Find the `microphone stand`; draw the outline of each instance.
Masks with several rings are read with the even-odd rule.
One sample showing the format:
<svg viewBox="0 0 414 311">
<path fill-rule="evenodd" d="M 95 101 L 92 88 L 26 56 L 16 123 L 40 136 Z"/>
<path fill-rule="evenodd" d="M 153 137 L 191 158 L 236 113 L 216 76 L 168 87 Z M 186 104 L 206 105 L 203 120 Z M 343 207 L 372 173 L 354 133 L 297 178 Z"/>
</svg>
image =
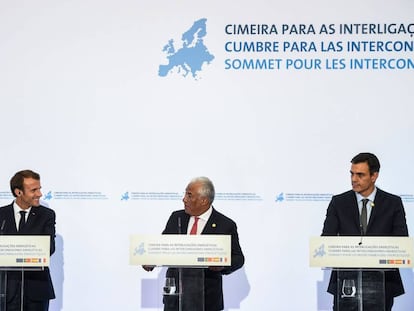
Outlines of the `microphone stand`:
<svg viewBox="0 0 414 311">
<path fill-rule="evenodd" d="M 357 294 L 358 298 L 358 311 L 363 311 L 362 294 L 362 283 L 363 271 L 360 267 L 358 270 L 357 280 L 358 286 Z M 361 238 L 359 243 L 357 244 L 360 246 L 361 246 L 363 241 L 363 236 L 365 235 L 362 224 L 360 221 L 360 236 Z"/>
<path fill-rule="evenodd" d="M 183 292 L 182 281 L 182 267 L 178 267 L 178 305 L 179 311 L 182 311 L 182 296 Z M 182 234 L 181 219 L 181 217 L 178 217 L 178 234 Z"/>
<path fill-rule="evenodd" d="M 7 292 L 7 270 L 1 269 L 0 274 L 0 311 L 5 311 L 6 309 L 6 304 L 7 298 L 6 300 Z M 4 229 L 6 221 L 7 220 L 3 219 L 0 230 L 0 235 L 2 236 L 4 233 Z"/>
</svg>

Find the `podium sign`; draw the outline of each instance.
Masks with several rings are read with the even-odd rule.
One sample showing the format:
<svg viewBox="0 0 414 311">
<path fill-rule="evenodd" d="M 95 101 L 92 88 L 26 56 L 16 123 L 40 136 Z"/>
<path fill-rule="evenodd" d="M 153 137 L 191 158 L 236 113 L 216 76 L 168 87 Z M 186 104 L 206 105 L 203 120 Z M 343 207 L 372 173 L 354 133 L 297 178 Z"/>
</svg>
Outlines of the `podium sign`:
<svg viewBox="0 0 414 311">
<path fill-rule="evenodd" d="M 309 258 L 311 267 L 359 268 L 378 268 L 382 269 L 391 268 L 412 268 L 414 255 L 413 246 L 413 239 L 409 237 L 399 237 L 349 236 L 323 236 L 321 237 L 312 237 L 310 241 Z"/>
<path fill-rule="evenodd" d="M 50 254 L 50 236 L 20 235 L 0 235 L 0 267 L 4 268 L 7 267 L 45 267 L 49 266 Z"/>
<path fill-rule="evenodd" d="M 231 236 L 227 235 L 177 235 L 168 234 L 164 235 L 136 235 L 130 236 L 130 265 L 149 265 L 179 267 L 196 267 L 219 266 L 231 266 Z"/>
</svg>

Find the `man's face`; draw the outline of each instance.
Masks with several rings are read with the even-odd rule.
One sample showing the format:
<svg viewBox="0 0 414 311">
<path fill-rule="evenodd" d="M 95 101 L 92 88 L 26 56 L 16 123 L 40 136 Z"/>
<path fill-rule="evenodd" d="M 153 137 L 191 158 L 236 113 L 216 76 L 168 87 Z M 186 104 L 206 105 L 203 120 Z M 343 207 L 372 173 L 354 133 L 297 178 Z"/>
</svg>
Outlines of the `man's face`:
<svg viewBox="0 0 414 311">
<path fill-rule="evenodd" d="M 207 198 L 200 195 L 199 192 L 201 185 L 200 183 L 194 182 L 196 183 L 191 183 L 187 186 L 183 200 L 184 204 L 185 212 L 190 215 L 193 216 L 198 216 L 204 213 L 209 207 L 208 199 Z"/>
<path fill-rule="evenodd" d="M 375 188 L 375 183 L 378 176 L 378 172 L 376 172 L 371 175 L 370 173 L 368 164 L 365 162 L 361 163 L 351 165 L 351 171 L 350 169 L 351 177 L 352 187 L 354 191 L 360 194 L 365 197 L 369 196 Z"/>
<path fill-rule="evenodd" d="M 42 197 L 41 189 L 40 180 L 36 180 L 31 178 L 25 178 L 23 184 L 23 191 L 17 190 L 17 196 L 16 201 L 19 206 L 23 209 L 26 209 L 32 206 L 39 206 L 40 202 L 40 198 Z"/>
</svg>

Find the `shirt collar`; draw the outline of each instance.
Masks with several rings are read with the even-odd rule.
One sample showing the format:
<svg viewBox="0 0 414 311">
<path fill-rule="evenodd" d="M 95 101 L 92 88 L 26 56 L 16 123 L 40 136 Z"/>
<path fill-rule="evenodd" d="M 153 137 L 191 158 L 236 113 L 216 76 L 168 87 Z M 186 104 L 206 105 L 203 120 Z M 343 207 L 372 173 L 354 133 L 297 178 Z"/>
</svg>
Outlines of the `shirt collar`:
<svg viewBox="0 0 414 311">
<path fill-rule="evenodd" d="M 198 216 L 197 217 L 205 222 L 207 222 L 212 213 L 212 204 L 207 210 L 207 211 L 202 214 Z"/>
<path fill-rule="evenodd" d="M 25 209 L 25 210 L 20 207 L 16 202 L 15 200 L 13 203 L 14 214 L 19 214 L 20 211 L 25 211 L 29 214 L 30 212 L 32 207 L 30 207 L 27 209 Z"/>
<path fill-rule="evenodd" d="M 360 194 L 356 192 L 355 192 L 358 203 L 359 202 L 364 199 L 367 198 L 370 202 L 374 202 L 377 190 L 377 189 L 375 186 L 373 191 L 369 196 L 365 197 Z"/>
</svg>

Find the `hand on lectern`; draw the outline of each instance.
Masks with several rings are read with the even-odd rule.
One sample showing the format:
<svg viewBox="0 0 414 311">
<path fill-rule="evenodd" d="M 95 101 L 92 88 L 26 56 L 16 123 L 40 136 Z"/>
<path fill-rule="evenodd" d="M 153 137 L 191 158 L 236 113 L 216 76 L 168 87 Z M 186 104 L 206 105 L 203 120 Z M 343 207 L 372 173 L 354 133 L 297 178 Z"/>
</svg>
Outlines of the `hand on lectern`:
<svg viewBox="0 0 414 311">
<path fill-rule="evenodd" d="M 150 265 L 143 265 L 142 268 L 147 271 L 149 272 L 153 270 L 155 267 L 156 266 Z"/>
</svg>

